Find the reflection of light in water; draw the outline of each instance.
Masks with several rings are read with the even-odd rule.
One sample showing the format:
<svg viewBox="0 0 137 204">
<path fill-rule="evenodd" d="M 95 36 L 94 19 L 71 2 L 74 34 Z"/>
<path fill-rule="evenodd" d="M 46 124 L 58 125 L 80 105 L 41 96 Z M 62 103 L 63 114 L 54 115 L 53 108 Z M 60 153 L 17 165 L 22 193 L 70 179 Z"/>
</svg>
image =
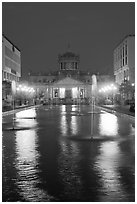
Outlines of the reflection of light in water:
<svg viewBox="0 0 137 204">
<path fill-rule="evenodd" d="M 28 110 L 24 110 L 16 113 L 16 118 L 25 118 L 36 117 L 36 110 L 34 109 L 26 109 Z"/>
<path fill-rule="evenodd" d="M 72 105 L 72 111 L 76 111 L 77 109 L 76 105 Z"/>
<path fill-rule="evenodd" d="M 78 132 L 78 127 L 77 120 L 76 116 L 71 116 L 71 131 L 73 135 L 76 135 Z"/>
<path fill-rule="evenodd" d="M 120 176 L 118 172 L 119 166 L 121 162 L 120 159 L 120 154 L 118 144 L 115 142 L 109 142 L 107 143 L 102 143 L 100 150 L 100 155 L 96 158 L 95 167 L 99 172 L 100 178 L 100 183 L 102 183 L 102 191 L 104 194 L 104 195 L 101 199 L 102 203 L 104 201 L 107 201 L 107 197 L 109 201 L 115 201 L 115 200 L 123 195 L 120 181 Z"/>
<path fill-rule="evenodd" d="M 17 146 L 18 158 L 19 162 L 29 162 L 33 161 L 33 163 L 35 163 L 34 161 L 36 157 L 35 146 L 35 139 L 36 141 L 35 134 L 35 130 L 26 130 L 25 133 L 25 135 L 23 131 L 17 131 L 16 134 L 16 142 Z"/>
<path fill-rule="evenodd" d="M 58 168 L 61 182 L 64 184 L 64 189 L 62 193 L 65 196 L 71 196 L 71 198 L 75 198 L 75 199 L 80 197 L 81 189 L 82 188 L 81 179 L 79 172 L 79 159 L 80 161 L 79 154 L 79 144 L 71 141 L 59 139 L 60 144 L 60 148 L 61 150 L 58 159 Z"/>
<path fill-rule="evenodd" d="M 16 134 L 16 153 L 17 157 L 16 161 L 16 165 L 18 176 L 17 183 L 19 190 L 20 193 L 26 201 L 43 201 L 44 198 L 46 202 L 47 201 L 49 200 L 47 193 L 40 189 L 36 186 L 40 181 L 37 174 L 38 174 L 37 166 L 39 157 L 39 154 L 37 150 L 36 151 L 37 145 L 37 138 L 35 130 L 29 130 L 25 131 L 17 131 Z"/>
<path fill-rule="evenodd" d="M 68 127 L 67 126 L 66 116 L 64 115 L 61 116 L 61 121 L 60 125 L 61 131 L 64 137 L 65 135 L 66 137 Z"/>
<path fill-rule="evenodd" d="M 118 123 L 117 118 L 116 116 L 112 114 L 107 113 L 105 114 L 100 114 L 100 125 L 99 123 L 100 134 L 103 135 L 112 136 L 110 135 L 114 136 L 117 135 L 118 131 Z"/>
<path fill-rule="evenodd" d="M 66 112 L 66 105 L 61 105 L 60 108 L 61 108 L 61 112 Z"/>
</svg>

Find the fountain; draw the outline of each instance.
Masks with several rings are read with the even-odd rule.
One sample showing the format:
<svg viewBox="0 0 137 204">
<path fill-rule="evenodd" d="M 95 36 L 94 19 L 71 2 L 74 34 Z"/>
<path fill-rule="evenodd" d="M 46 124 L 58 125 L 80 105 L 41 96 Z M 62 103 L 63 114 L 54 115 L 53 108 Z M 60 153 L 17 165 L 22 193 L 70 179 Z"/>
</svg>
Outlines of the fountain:
<svg viewBox="0 0 137 204">
<path fill-rule="evenodd" d="M 100 114 L 105 113 L 98 110 L 97 112 L 96 108 L 97 92 L 97 80 L 96 75 L 92 75 L 92 79 L 91 92 L 91 101 L 90 99 L 91 105 L 91 111 L 87 113 L 90 114 L 90 121 L 91 119 L 90 126 L 90 134 L 86 136 L 79 135 L 75 136 L 69 136 L 68 138 L 72 140 L 83 141 L 104 141 L 115 140 L 116 138 L 109 136 L 103 136 L 95 133 L 95 129 L 94 125 L 95 121 L 95 118 L 97 114 Z M 84 114 L 79 114 L 81 113 L 77 114 L 77 115 L 81 116 Z M 85 115 L 87 115 L 86 113 Z"/>
</svg>

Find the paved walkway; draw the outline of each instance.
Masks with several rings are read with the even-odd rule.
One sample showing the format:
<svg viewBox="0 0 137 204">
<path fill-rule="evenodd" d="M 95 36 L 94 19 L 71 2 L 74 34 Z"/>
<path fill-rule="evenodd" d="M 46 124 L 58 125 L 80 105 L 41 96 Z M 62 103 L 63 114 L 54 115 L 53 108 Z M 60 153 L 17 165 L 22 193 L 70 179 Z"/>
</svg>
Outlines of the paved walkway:
<svg viewBox="0 0 137 204">
<path fill-rule="evenodd" d="M 29 109 L 34 107 L 38 107 L 42 105 L 41 104 L 39 105 L 25 106 L 21 106 L 17 108 L 14 110 L 13 110 L 2 112 L 2 116 L 10 115 L 11 114 L 16 113 L 25 109 Z"/>
<path fill-rule="evenodd" d="M 105 111 L 109 112 L 116 115 L 127 119 L 131 121 L 132 123 L 132 125 L 135 129 L 135 113 L 130 112 L 129 110 L 129 106 L 126 106 L 122 107 L 124 106 L 109 105 L 104 105 L 99 107 Z"/>
<path fill-rule="evenodd" d="M 136 113 L 132 112 L 129 111 L 130 105 L 123 106 L 117 105 L 103 105 L 102 107 L 108 108 L 108 109 L 116 111 L 120 113 L 126 114 L 132 116 L 134 116 L 135 118 L 135 114 Z"/>
</svg>

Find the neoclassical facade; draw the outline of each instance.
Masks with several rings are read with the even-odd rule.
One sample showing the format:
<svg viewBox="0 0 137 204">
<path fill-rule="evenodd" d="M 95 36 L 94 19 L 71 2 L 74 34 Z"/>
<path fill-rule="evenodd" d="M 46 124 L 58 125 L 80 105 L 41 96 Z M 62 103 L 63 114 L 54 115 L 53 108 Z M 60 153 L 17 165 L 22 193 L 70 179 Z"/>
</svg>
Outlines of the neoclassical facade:
<svg viewBox="0 0 137 204">
<path fill-rule="evenodd" d="M 51 73 L 44 74 L 44 73 L 40 74 L 36 73 L 31 73 L 29 77 L 30 77 L 29 80 L 30 82 L 33 86 L 35 88 L 37 97 L 40 98 L 45 101 L 49 100 L 58 103 L 56 102 L 71 103 L 77 103 L 79 99 L 82 103 L 83 100 L 83 103 L 88 101 L 89 100 L 91 96 L 92 76 L 88 73 L 80 71 L 79 66 L 80 58 L 79 60 L 79 55 L 77 55 L 71 52 L 67 52 L 62 55 L 58 55 L 58 64 L 59 68 L 57 72 Z"/>
<path fill-rule="evenodd" d="M 89 103 L 91 99 L 93 94 L 92 89 L 92 76 L 89 72 L 85 72 L 81 71 L 79 67 L 80 59 L 79 55 L 77 55 L 71 52 L 67 52 L 63 54 L 58 56 L 58 70 L 54 72 L 46 73 L 30 73 L 29 77 L 29 81 L 36 91 L 36 97 L 41 100 L 46 101 L 51 101 L 54 103 L 68 103 L 75 104 L 79 102 L 84 103 Z M 101 77 L 97 76 L 97 77 L 98 83 L 100 79 L 104 81 L 105 80 Z M 105 75 L 105 79 L 107 78 Z"/>
</svg>

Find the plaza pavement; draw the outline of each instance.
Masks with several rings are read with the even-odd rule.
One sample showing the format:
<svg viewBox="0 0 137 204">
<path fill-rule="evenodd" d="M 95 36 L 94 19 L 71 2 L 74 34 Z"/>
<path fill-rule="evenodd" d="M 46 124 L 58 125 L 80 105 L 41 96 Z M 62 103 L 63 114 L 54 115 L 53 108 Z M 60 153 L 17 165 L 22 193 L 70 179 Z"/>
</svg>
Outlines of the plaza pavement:
<svg viewBox="0 0 137 204">
<path fill-rule="evenodd" d="M 129 111 L 130 105 L 121 106 L 119 105 L 103 105 L 102 107 L 112 110 L 117 111 L 117 112 L 125 114 L 130 116 L 134 116 L 135 118 L 135 112 L 131 112 Z"/>
</svg>

